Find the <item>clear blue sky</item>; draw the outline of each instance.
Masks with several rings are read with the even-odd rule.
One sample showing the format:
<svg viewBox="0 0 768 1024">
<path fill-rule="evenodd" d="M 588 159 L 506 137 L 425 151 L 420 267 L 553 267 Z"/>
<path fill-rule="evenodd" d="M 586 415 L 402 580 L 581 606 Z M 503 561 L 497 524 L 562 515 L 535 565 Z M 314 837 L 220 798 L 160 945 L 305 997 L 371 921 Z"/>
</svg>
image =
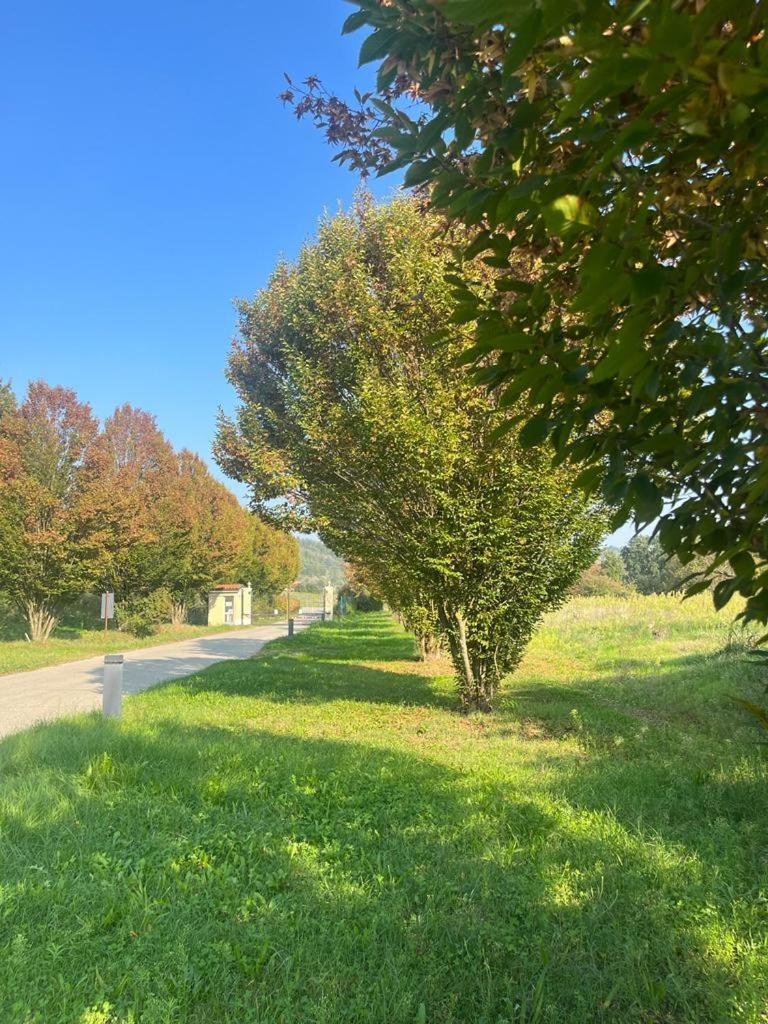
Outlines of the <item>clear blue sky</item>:
<svg viewBox="0 0 768 1024">
<path fill-rule="evenodd" d="M 4 146 L 0 163 L 0 373 L 21 393 L 32 378 L 70 386 L 103 418 L 125 400 L 151 412 L 172 442 L 209 457 L 217 407 L 232 408 L 233 396 L 222 374 L 235 324 L 232 298 L 250 295 L 264 284 L 279 254 L 293 257 L 323 211 L 349 201 L 358 181 L 331 161 L 331 151 L 309 122 L 298 123 L 277 99 L 285 70 L 297 79 L 313 73 L 342 95 L 370 84 L 370 69 L 356 70 L 360 35 L 341 37 L 340 28 L 351 7 L 342 0 L 294 0 L 290 3 L 241 0 L 106 3 L 102 0 L 6 0 L 0 14 L 0 121 Z M 386 195 L 397 182 L 372 185 Z"/>
<path fill-rule="evenodd" d="M 311 123 L 299 123 L 276 97 L 285 86 L 283 71 L 300 78 L 312 72 L 343 93 L 368 82 L 372 72 L 356 70 L 360 37 L 340 37 L 340 27 L 352 8 L 341 0 L 296 0 L 285 4 L 250 0 L 134 2 L 6 0 L 0 18 L 0 119 L 4 151 L 0 166 L 0 377 L 11 378 L 18 392 L 35 377 L 73 387 L 101 418 L 125 400 L 153 412 L 171 441 L 209 456 L 217 407 L 233 404 L 223 370 L 235 323 L 232 298 L 251 294 L 264 284 L 279 254 L 294 255 L 324 209 L 348 202 L 357 183 L 353 175 L 331 163 L 331 152 Z"/>
</svg>

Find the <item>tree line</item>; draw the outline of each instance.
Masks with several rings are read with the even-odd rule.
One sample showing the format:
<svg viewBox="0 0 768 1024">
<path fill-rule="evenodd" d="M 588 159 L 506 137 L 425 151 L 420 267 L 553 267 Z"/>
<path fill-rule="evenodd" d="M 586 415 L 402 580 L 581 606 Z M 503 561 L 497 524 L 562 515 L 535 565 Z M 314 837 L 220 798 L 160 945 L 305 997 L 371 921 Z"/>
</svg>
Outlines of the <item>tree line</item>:
<svg viewBox="0 0 768 1024">
<path fill-rule="evenodd" d="M 571 590 L 574 594 L 582 596 L 623 596 L 633 593 L 648 595 L 679 592 L 683 594 L 694 572 L 701 567 L 701 560 L 684 566 L 676 556 L 669 556 L 656 537 L 639 533 L 620 549 L 609 546 L 602 550 L 598 559 L 584 574 Z M 713 584 L 728 578 L 727 570 L 723 570 L 718 579 Z"/>
<path fill-rule="evenodd" d="M 298 548 L 295 539 L 270 527 L 246 511 L 231 492 L 213 477 L 200 457 L 188 450 L 175 451 L 150 414 L 126 403 L 101 424 L 74 391 L 39 381 L 31 383 L 20 401 L 7 383 L 0 386 L 0 589 L 26 619 L 30 640 L 47 640 L 67 606 L 89 592 L 114 591 L 121 625 L 140 629 L 158 621 L 185 622 L 189 605 L 214 584 L 226 580 L 250 582 L 257 593 L 275 593 L 294 580 L 298 570 Z"/>
<path fill-rule="evenodd" d="M 469 336 L 465 326 L 446 331 L 458 311 L 449 275 L 453 240 L 443 219 L 429 213 L 417 199 L 404 197 L 380 206 L 361 193 L 351 211 L 323 221 L 294 264 L 280 263 L 266 289 L 240 306 L 240 336 L 230 356 L 228 373 L 240 402 L 235 420 L 221 420 L 214 452 L 226 473 L 250 486 L 253 503 L 263 515 L 284 529 L 312 530 L 351 565 L 354 576 L 395 609 L 418 637 L 425 654 L 439 643 L 451 654 L 464 707 L 489 709 L 500 680 L 517 665 L 541 615 L 565 599 L 568 589 L 595 557 L 607 523 L 601 504 L 583 496 L 571 466 L 553 466 L 551 450 L 526 447 L 518 430 L 499 432 L 511 409 L 479 383 L 459 364 Z"/>
<path fill-rule="evenodd" d="M 466 231 L 455 244 L 457 322 L 472 325 L 466 355 L 478 378 L 509 401 L 511 430 L 523 422 L 526 442 L 550 445 L 556 459 L 579 466 L 578 486 L 611 506 L 614 527 L 632 517 L 640 525 L 655 522 L 659 543 L 686 566 L 700 561 L 688 593 L 711 588 L 718 608 L 739 592 L 745 599 L 745 617 L 768 622 L 768 367 L 765 158 L 768 135 L 768 66 L 763 5 L 755 0 L 662 2 L 525 0 L 355 0 L 343 31 L 366 30 L 359 61 L 379 65 L 375 89 L 347 104 L 312 77 L 284 91 L 283 99 L 324 129 L 339 161 L 365 173 L 399 170 L 435 212 Z M 498 272 L 490 289 L 476 257 Z"/>
</svg>

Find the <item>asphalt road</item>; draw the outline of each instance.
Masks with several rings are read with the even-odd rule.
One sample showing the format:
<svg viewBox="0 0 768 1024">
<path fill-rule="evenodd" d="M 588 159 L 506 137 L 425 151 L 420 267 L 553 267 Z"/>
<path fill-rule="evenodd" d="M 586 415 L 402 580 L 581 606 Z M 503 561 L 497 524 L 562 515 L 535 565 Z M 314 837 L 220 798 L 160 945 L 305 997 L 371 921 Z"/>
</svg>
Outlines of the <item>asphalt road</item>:
<svg viewBox="0 0 768 1024">
<path fill-rule="evenodd" d="M 0 676 L 0 736 L 11 734 L 41 721 L 101 707 L 104 657 L 98 656 L 75 662 Z M 286 622 L 261 626 L 125 652 L 123 687 L 124 695 L 136 694 L 159 683 L 196 673 L 222 660 L 249 658 L 260 650 L 267 641 L 287 634 Z M 296 621 L 296 631 L 306 627 L 310 620 Z"/>
</svg>

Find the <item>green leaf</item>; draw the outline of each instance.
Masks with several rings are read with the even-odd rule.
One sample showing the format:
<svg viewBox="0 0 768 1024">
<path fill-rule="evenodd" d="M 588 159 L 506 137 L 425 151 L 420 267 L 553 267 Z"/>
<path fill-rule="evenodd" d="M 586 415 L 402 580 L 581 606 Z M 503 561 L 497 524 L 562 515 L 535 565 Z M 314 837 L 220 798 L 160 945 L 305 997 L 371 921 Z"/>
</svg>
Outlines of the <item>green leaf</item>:
<svg viewBox="0 0 768 1024">
<path fill-rule="evenodd" d="M 547 438 L 551 424 L 551 420 L 548 414 L 544 413 L 539 413 L 527 422 L 520 432 L 519 441 L 521 447 L 527 449 L 541 444 Z"/>
<path fill-rule="evenodd" d="M 523 62 L 527 59 L 538 40 L 541 34 L 543 22 L 543 11 L 538 7 L 534 7 L 515 30 L 514 38 L 508 44 L 503 63 L 503 75 L 508 78 L 515 74 Z"/>
<path fill-rule="evenodd" d="M 659 516 L 663 508 L 663 500 L 655 484 L 645 473 L 641 472 L 635 475 L 631 485 L 631 499 L 639 520 L 642 523 L 650 522 Z"/>
<path fill-rule="evenodd" d="M 597 487 L 602 478 L 604 471 L 602 465 L 590 465 L 579 473 L 574 482 L 575 486 L 591 494 Z"/>
<path fill-rule="evenodd" d="M 528 335 L 522 332 L 508 332 L 483 342 L 483 347 L 489 350 L 499 350 L 505 352 L 512 352 L 529 349 L 532 344 L 532 338 Z"/>
<path fill-rule="evenodd" d="M 369 17 L 368 12 L 361 10 L 353 13 L 346 19 L 342 27 L 341 34 L 348 34 L 353 32 L 367 24 Z"/>
<path fill-rule="evenodd" d="M 404 186 L 409 188 L 422 183 L 430 179 L 434 166 L 433 161 L 415 161 L 410 166 L 404 177 L 403 182 Z"/>
<path fill-rule="evenodd" d="M 465 324 L 476 320 L 478 313 L 478 308 L 476 303 L 461 303 L 455 309 L 450 318 L 450 322 L 457 324 Z"/>
<path fill-rule="evenodd" d="M 715 587 L 713 593 L 713 602 L 716 609 L 719 610 L 725 606 L 730 600 L 738 588 L 738 580 L 734 579 L 720 581 Z"/>
<path fill-rule="evenodd" d="M 577 195 L 569 194 L 559 197 L 543 209 L 542 214 L 547 229 L 550 234 L 562 237 L 576 231 L 591 227 L 597 222 L 597 216 L 594 207 Z"/>
<path fill-rule="evenodd" d="M 492 442 L 496 442 L 513 430 L 517 424 L 517 420 L 515 418 L 511 418 L 504 421 L 492 430 L 489 436 L 489 440 Z"/>
<path fill-rule="evenodd" d="M 740 577 L 751 578 L 754 576 L 756 569 L 754 558 L 749 552 L 743 551 L 729 557 L 729 561 L 735 573 Z"/>
<path fill-rule="evenodd" d="M 454 0 L 445 0 L 442 11 L 447 19 L 455 22 L 473 25 L 491 25 L 508 14 L 510 5 L 508 0 Z"/>
<path fill-rule="evenodd" d="M 590 376 L 590 381 L 594 384 L 600 383 L 618 375 L 622 371 L 626 372 L 628 364 L 632 370 L 639 367 L 646 361 L 646 353 L 633 339 L 629 339 L 623 343 L 618 342 L 611 347 L 608 352 L 596 365 Z"/>
<path fill-rule="evenodd" d="M 362 66 L 373 61 L 383 58 L 389 54 L 391 46 L 399 38 L 399 32 L 393 28 L 382 28 L 372 33 L 363 43 L 360 50 L 358 66 Z"/>
</svg>

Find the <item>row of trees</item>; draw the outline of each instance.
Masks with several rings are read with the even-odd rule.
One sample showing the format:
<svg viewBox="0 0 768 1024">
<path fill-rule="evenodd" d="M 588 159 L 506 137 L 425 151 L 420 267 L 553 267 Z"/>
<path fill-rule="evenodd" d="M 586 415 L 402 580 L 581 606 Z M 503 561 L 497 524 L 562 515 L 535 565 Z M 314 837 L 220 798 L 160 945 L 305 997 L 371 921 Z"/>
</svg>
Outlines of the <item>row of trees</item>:
<svg viewBox="0 0 768 1024">
<path fill-rule="evenodd" d="M 701 565 L 700 561 L 685 566 L 674 556 L 670 557 L 664 550 L 657 538 L 641 534 L 635 536 L 621 549 L 607 548 L 602 551 L 599 558 L 582 577 L 574 588 L 574 593 L 585 596 L 622 595 L 634 592 L 647 595 L 684 591 L 693 574 Z M 721 578 L 727 578 L 727 573 L 723 571 Z"/>
<path fill-rule="evenodd" d="M 763 5 L 756 0 L 663 2 L 524 0 L 355 0 L 344 30 L 368 29 L 360 54 L 361 63 L 379 62 L 377 89 L 351 108 L 312 79 L 283 97 L 325 129 L 341 160 L 366 172 L 399 169 L 445 218 L 468 229 L 456 243 L 458 321 L 474 325 L 469 357 L 482 381 L 498 389 L 510 408 L 510 426 L 524 420 L 527 439 L 550 444 L 558 457 L 580 466 L 579 485 L 614 506 L 615 526 L 632 515 L 640 525 L 658 519 L 660 544 L 685 564 L 703 558 L 694 590 L 712 587 L 717 607 L 739 591 L 746 599 L 746 616 L 768 622 L 768 280 L 765 269 L 768 192 L 765 187 L 768 69 Z M 477 255 L 498 272 L 491 289 L 477 269 Z"/>
<path fill-rule="evenodd" d="M 515 667 L 543 611 L 563 600 L 568 588 L 594 558 L 606 525 L 602 511 L 574 486 L 576 473 L 567 466 L 553 467 L 551 450 L 525 447 L 517 430 L 496 435 L 510 411 L 457 364 L 469 336 L 467 328 L 445 331 L 458 309 L 447 277 L 452 251 L 445 224 L 410 198 L 379 207 L 362 195 L 351 213 L 322 222 L 317 240 L 305 247 L 295 265 L 280 264 L 265 292 L 240 305 L 241 337 L 230 358 L 229 377 L 240 397 L 237 421 L 221 420 L 215 452 L 226 473 L 249 484 L 260 513 L 286 528 L 317 531 L 371 589 L 400 612 L 428 649 L 437 639 L 450 650 L 465 707 L 488 708 L 501 677 Z"/>
<path fill-rule="evenodd" d="M 111 590 L 132 614 L 154 614 L 165 606 L 173 623 L 185 621 L 188 603 L 223 578 L 250 581 L 257 592 L 275 592 L 294 579 L 299 568 L 296 540 L 261 523 L 240 506 L 233 493 L 212 477 L 202 460 L 189 450 L 176 452 L 148 413 L 124 404 L 101 425 L 73 391 L 39 381 L 31 384 L 20 403 L 8 385 L 0 386 L 0 587 L 27 619 L 31 640 L 47 640 L 67 605 L 89 591 Z"/>
</svg>

